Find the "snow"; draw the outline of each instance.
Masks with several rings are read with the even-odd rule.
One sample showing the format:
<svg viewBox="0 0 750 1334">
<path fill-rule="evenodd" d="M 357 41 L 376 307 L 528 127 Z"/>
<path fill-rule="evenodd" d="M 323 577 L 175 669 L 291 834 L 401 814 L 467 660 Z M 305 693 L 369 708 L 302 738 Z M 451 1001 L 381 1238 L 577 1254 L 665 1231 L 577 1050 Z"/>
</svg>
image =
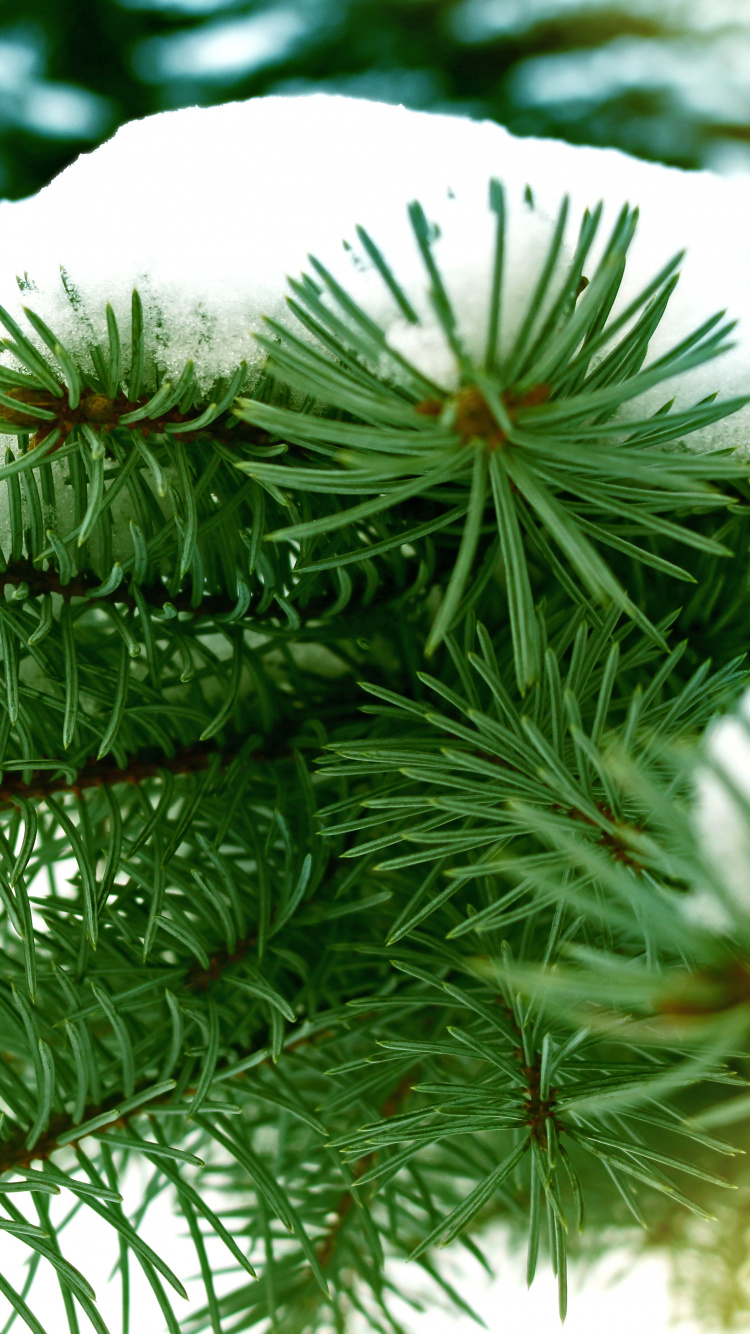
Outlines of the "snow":
<svg viewBox="0 0 750 1334">
<path fill-rule="evenodd" d="M 706 762 L 697 768 L 694 814 L 695 823 L 707 866 L 715 877 L 720 897 L 710 888 L 701 889 L 693 898 L 690 911 L 712 929 L 729 930 L 733 916 L 750 917 L 750 691 L 746 691 L 734 713 L 717 719 L 709 726 L 705 738 Z"/>
<path fill-rule="evenodd" d="M 615 150 L 583 148 L 549 140 L 519 139 L 493 123 L 324 94 L 278 97 L 167 112 L 127 124 L 97 150 L 83 155 L 37 195 L 24 201 L 0 203 L 0 301 L 21 322 L 24 302 L 32 306 L 81 360 L 93 335 L 104 342 L 106 302 L 111 302 L 127 341 L 132 288 L 138 286 L 150 324 L 159 320 L 159 344 L 151 350 L 164 374 L 175 376 L 192 357 L 203 390 L 247 359 L 249 390 L 263 358 L 253 337 L 266 313 L 300 330 L 285 304 L 286 278 L 308 267 L 308 251 L 325 262 L 359 302 L 386 327 L 391 340 L 449 388 L 456 381 L 455 367 L 427 302 L 427 278 L 407 219 L 406 204 L 417 197 L 442 233 L 434 249 L 469 349 L 479 355 L 485 331 L 495 221 L 487 206 L 488 179 L 496 175 L 506 186 L 509 216 L 505 338 L 511 335 L 540 268 L 562 195 L 572 195 L 568 242 L 572 247 L 583 209 L 605 199 L 605 213 L 595 255 L 600 250 L 624 200 L 641 205 L 641 219 L 619 305 L 631 299 L 678 249 L 688 247 L 680 283 L 652 346 L 656 356 L 720 308 L 741 319 L 735 351 L 650 394 L 639 406 L 653 409 L 677 391 L 678 403 L 689 403 L 717 390 L 723 394 L 750 392 L 747 318 L 750 308 L 750 253 L 745 238 L 750 183 L 636 161 Z M 355 224 L 363 224 L 384 252 L 426 326 L 407 326 L 356 240 Z M 703 445 L 743 444 L 747 410 L 701 433 Z M 73 305 L 61 281 L 61 265 L 76 295 Z M 35 287 L 20 292 L 16 276 L 26 274 Z M 527 183 L 533 191 L 534 208 L 525 199 Z"/>
</svg>

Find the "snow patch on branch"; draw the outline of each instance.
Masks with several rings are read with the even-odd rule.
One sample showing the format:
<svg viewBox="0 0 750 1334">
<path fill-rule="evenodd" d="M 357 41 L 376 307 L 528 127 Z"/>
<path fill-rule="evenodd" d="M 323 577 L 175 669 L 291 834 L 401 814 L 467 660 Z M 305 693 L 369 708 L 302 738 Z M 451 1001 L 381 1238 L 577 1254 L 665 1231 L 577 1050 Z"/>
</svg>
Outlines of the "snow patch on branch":
<svg viewBox="0 0 750 1334">
<path fill-rule="evenodd" d="M 632 299 L 678 249 L 688 248 L 682 278 L 652 344 L 651 361 L 721 308 L 741 318 L 735 350 L 642 398 L 637 415 L 676 394 L 681 407 L 716 391 L 727 396 L 750 391 L 750 363 L 745 315 L 750 306 L 750 248 L 747 242 L 749 184 L 703 172 L 689 173 L 629 158 L 618 151 L 577 147 L 551 140 L 518 139 L 496 124 L 316 93 L 166 112 L 124 125 L 108 143 L 82 156 L 34 198 L 0 204 L 0 301 L 22 324 L 24 303 L 39 313 L 76 355 L 84 358 L 93 339 L 106 345 L 105 303 L 113 305 L 124 340 L 129 338 L 131 292 L 139 288 L 150 328 L 158 333 L 151 368 L 175 377 L 191 357 L 203 389 L 247 359 L 250 387 L 264 356 L 252 337 L 267 314 L 303 333 L 287 306 L 287 276 L 298 277 L 314 253 L 388 332 L 392 342 L 448 388 L 456 382 L 456 368 L 428 303 L 428 280 L 407 217 L 407 204 L 417 198 L 440 233 L 434 250 L 470 351 L 479 356 L 485 340 L 495 219 L 487 206 L 489 178 L 503 181 L 509 209 L 503 340 L 510 340 L 541 267 L 563 195 L 572 197 L 566 254 L 570 257 L 583 211 L 605 201 L 603 222 L 588 264 L 594 267 L 624 201 L 640 205 L 641 217 L 616 311 Z M 362 224 L 385 255 L 426 327 L 408 326 L 356 238 L 356 224 Z M 748 409 L 691 437 L 704 445 L 743 444 Z"/>
</svg>

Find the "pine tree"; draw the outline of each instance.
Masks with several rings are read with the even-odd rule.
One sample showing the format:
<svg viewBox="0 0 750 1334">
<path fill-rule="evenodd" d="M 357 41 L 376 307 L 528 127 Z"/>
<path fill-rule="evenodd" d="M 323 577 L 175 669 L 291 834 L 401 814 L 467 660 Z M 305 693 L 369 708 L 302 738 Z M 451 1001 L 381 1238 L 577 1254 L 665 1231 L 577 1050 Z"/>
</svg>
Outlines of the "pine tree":
<svg viewBox="0 0 750 1334">
<path fill-rule="evenodd" d="M 345 1329 L 349 1312 L 365 1311 L 373 1329 L 395 1331 L 385 1257 L 412 1257 L 461 1311 L 471 1307 L 441 1274 L 437 1248 L 454 1240 L 481 1256 L 481 1228 L 498 1217 L 527 1240 L 529 1283 L 541 1254 L 558 1276 L 560 1316 L 566 1313 L 567 1250 L 643 1223 L 679 1248 L 697 1244 L 679 1217 L 710 1218 L 737 1177 L 736 1150 L 706 1128 L 743 1121 L 750 965 L 748 923 L 702 844 L 691 812 L 700 733 L 746 686 L 748 465 L 728 450 L 690 451 L 685 438 L 745 403 L 709 398 L 688 409 L 621 415 L 646 390 L 723 354 L 731 328 L 717 315 L 655 362 L 647 353 L 677 279 L 670 259 L 623 315 L 612 317 L 636 220 L 624 209 L 596 267 L 586 263 L 601 219 L 586 214 L 571 263 L 561 255 L 564 209 L 513 345 L 502 340 L 505 204 L 501 182 L 490 182 L 489 201 L 497 226 L 489 325 L 480 361 L 465 350 L 421 206 L 409 213 L 435 314 L 460 371 L 450 390 L 410 362 L 318 260 L 290 291 L 301 335 L 268 321 L 263 375 L 248 395 L 244 366 L 203 394 L 190 361 L 179 378 L 145 386 L 158 337 L 134 291 L 130 346 L 109 308 L 107 343 L 78 358 L 30 305 L 26 332 L 5 309 L 0 430 L 15 439 L 0 470 L 5 497 L 0 613 L 1 872 L 0 1227 L 30 1247 L 29 1279 L 21 1293 L 0 1273 L 0 1291 L 31 1330 L 45 1331 L 29 1290 L 41 1260 L 55 1267 L 71 1332 L 81 1311 L 104 1332 L 89 1279 L 70 1264 L 48 1197 L 61 1193 L 118 1234 L 124 1330 L 128 1330 L 130 1265 L 142 1267 L 170 1332 Z M 189 1229 L 205 1288 L 205 1306 L 180 1323 L 169 1289 L 184 1294 L 181 1280 L 138 1233 L 150 1199 L 168 1185 Z M 119 1180 L 133 1158 L 153 1166 L 152 1186 L 135 1218 L 122 1211 Z M 360 240 L 407 322 L 419 319 L 376 237 L 361 229 Z M 217 1296 L 205 1236 L 223 1240 L 236 1285 Z M 695 907 L 703 893 L 730 916 L 721 930 Z M 206 1203 L 207 1180 L 225 1192 L 224 1218 Z"/>
</svg>

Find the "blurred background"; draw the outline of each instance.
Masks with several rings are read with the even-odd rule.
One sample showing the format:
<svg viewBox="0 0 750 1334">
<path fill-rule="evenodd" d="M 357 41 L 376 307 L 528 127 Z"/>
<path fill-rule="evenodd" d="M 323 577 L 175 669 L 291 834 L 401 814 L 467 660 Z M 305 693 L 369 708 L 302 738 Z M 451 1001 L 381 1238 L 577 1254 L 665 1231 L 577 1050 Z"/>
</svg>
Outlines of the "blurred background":
<svg viewBox="0 0 750 1334">
<path fill-rule="evenodd" d="M 617 146 L 639 156 L 684 166 L 731 172 L 750 168 L 750 0 L 513 0 L 223 0 L 2 0 L 0 7 L 0 196 L 15 199 L 34 192 L 77 156 L 110 136 L 120 123 L 164 109 L 220 103 L 274 92 L 325 89 L 427 109 L 448 110 L 498 120 L 516 133 L 558 137 L 576 142 Z"/>
</svg>

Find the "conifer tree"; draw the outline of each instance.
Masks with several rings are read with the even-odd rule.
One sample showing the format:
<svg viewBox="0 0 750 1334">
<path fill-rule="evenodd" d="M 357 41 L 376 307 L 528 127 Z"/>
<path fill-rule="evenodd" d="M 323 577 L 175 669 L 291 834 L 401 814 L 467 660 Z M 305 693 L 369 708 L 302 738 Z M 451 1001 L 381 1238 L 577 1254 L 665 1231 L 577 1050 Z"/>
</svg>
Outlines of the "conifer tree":
<svg viewBox="0 0 750 1334">
<path fill-rule="evenodd" d="M 320 259 L 289 287 L 290 321 L 270 319 L 258 338 L 264 365 L 250 385 L 244 363 L 206 390 L 189 358 L 178 376 L 159 371 L 160 329 L 135 289 L 127 329 L 110 304 L 105 338 L 76 349 L 36 311 L 29 279 L 25 327 L 3 306 L 0 429 L 6 436 L 0 616 L 0 885 L 3 964 L 0 980 L 0 1228 L 30 1247 L 29 1279 L 19 1292 L 0 1271 L 0 1291 L 30 1330 L 52 1330 L 33 1303 L 33 1276 L 41 1263 L 56 1269 L 68 1328 L 106 1330 L 93 1293 L 105 1280 L 68 1262 L 55 1194 L 118 1235 L 123 1331 L 129 1330 L 129 1271 L 140 1265 L 170 1332 L 342 1329 L 358 1309 L 376 1330 L 396 1330 L 386 1258 L 411 1257 L 461 1311 L 472 1306 L 441 1274 L 439 1248 L 454 1241 L 481 1257 L 483 1225 L 496 1218 L 527 1239 L 529 1283 L 542 1261 L 555 1271 L 565 1318 L 568 1251 L 639 1222 L 682 1248 L 698 1244 L 679 1218 L 711 1219 L 736 1179 L 748 1098 L 744 1074 L 750 993 L 750 905 L 727 882 L 693 812 L 696 771 L 750 820 L 748 794 L 699 736 L 745 687 L 749 468 L 732 449 L 690 449 L 690 436 L 730 417 L 746 399 L 709 396 L 690 407 L 632 411 L 644 394 L 723 357 L 731 327 L 716 315 L 655 359 L 648 353 L 677 281 L 670 255 L 626 310 L 614 315 L 637 219 L 627 207 L 590 264 L 601 215 L 586 213 L 571 252 L 564 252 L 565 204 L 511 340 L 505 334 L 507 203 L 502 180 L 486 182 L 495 238 L 481 356 L 467 349 L 438 260 L 435 231 L 418 201 L 408 212 L 433 319 L 456 365 L 448 386 L 402 351 Z M 168 1187 L 192 1237 L 206 1305 L 184 1318 L 182 1281 L 138 1231 L 151 1199 Z M 358 236 L 385 294 L 419 333 L 412 297 L 364 218 Z M 119 1183 L 132 1159 L 154 1170 L 136 1217 L 123 1211 Z M 219 1292 L 205 1251 L 208 1234 L 223 1241 L 234 1285 Z M 227 1201 L 223 1216 L 207 1200 L 208 1179 Z"/>
</svg>

